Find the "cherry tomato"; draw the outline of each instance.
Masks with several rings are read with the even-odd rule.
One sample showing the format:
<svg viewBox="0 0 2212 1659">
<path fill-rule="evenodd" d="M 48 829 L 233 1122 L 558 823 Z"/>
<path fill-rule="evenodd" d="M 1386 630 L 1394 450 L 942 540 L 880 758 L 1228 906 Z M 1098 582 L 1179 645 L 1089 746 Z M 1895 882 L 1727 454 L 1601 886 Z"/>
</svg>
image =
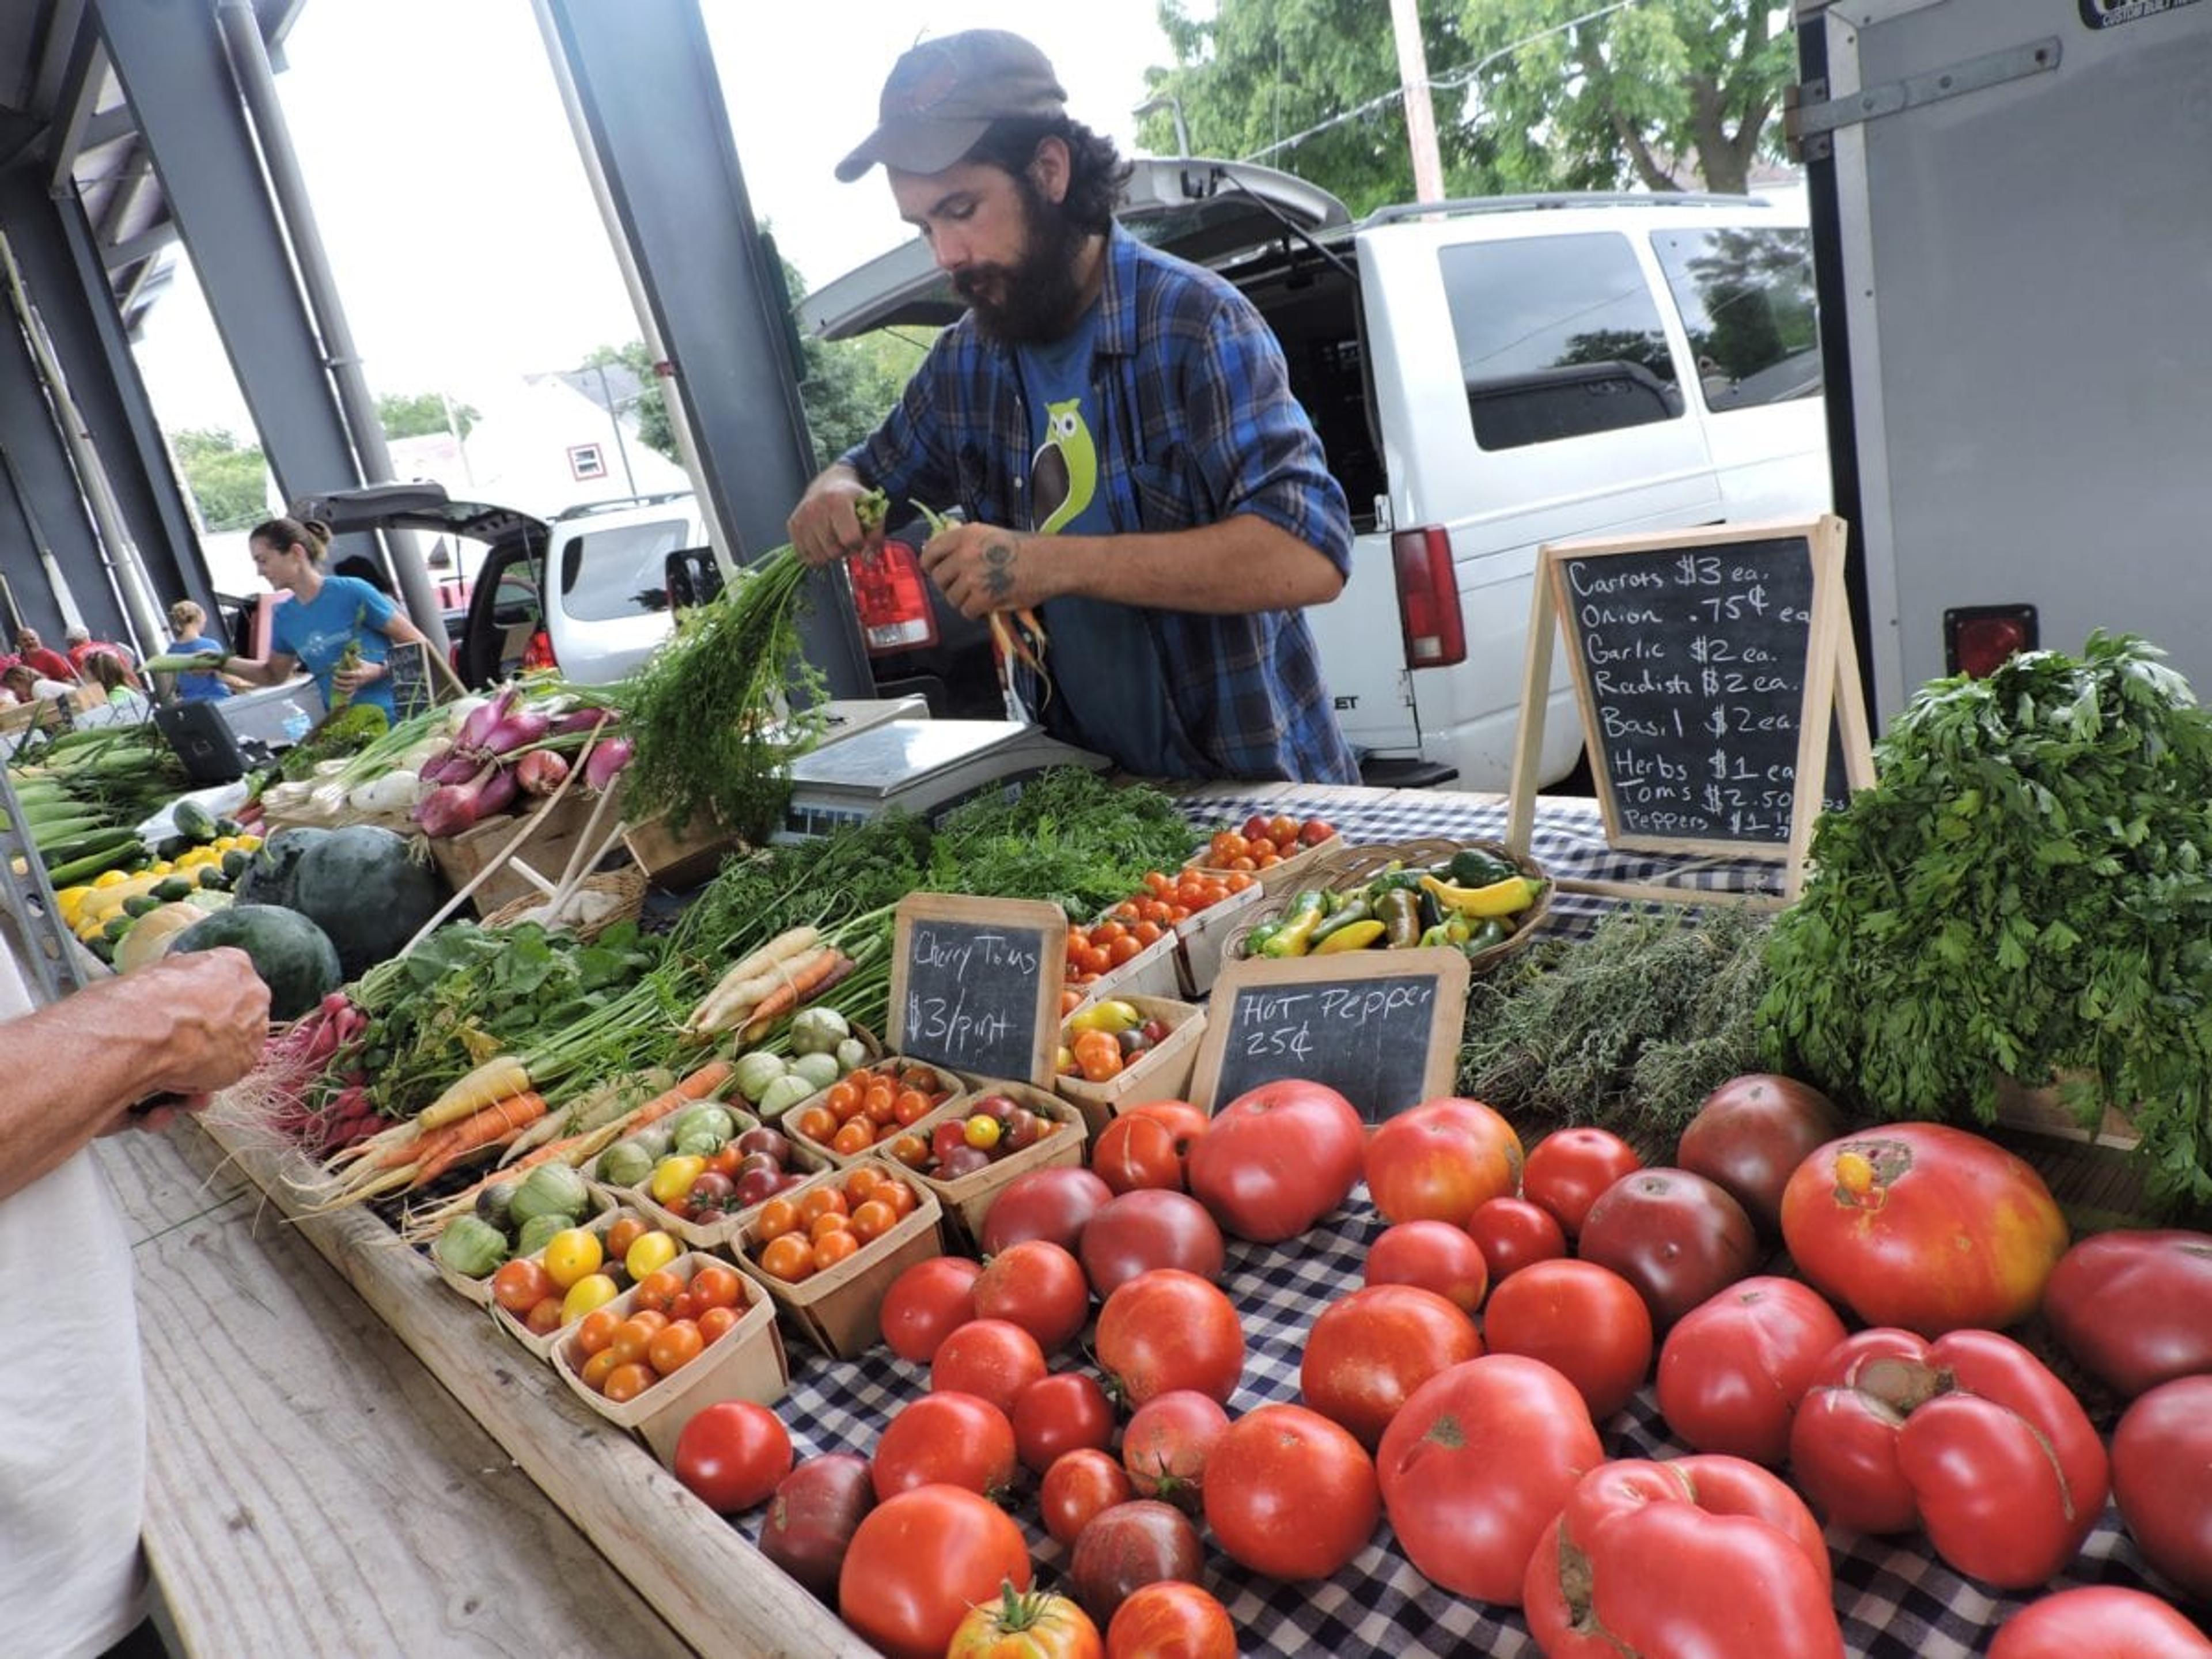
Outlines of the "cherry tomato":
<svg viewBox="0 0 2212 1659">
<path fill-rule="evenodd" d="M 694 1273 L 689 1286 L 695 1307 L 702 1312 L 716 1308 L 735 1309 L 744 1305 L 742 1282 L 734 1269 L 715 1263 L 701 1265 Z"/>
<path fill-rule="evenodd" d="M 1568 1253 L 1565 1236 L 1556 1218 L 1546 1209 L 1523 1198 L 1496 1198 L 1480 1206 L 1466 1225 L 1468 1232 L 1481 1249 L 1492 1287 L 1531 1262 L 1563 1257 Z"/>
<path fill-rule="evenodd" d="M 526 1317 L 531 1309 L 553 1292 L 556 1285 L 542 1263 L 532 1258 L 515 1258 L 502 1264 L 493 1275 L 491 1284 L 492 1295 L 497 1305 L 519 1318 Z"/>
</svg>

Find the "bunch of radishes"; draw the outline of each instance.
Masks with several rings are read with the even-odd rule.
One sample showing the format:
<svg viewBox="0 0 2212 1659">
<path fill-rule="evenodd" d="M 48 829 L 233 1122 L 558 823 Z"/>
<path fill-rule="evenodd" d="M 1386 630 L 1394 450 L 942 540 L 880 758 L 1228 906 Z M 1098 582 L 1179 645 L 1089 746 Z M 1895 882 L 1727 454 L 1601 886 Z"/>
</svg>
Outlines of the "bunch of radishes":
<svg viewBox="0 0 2212 1659">
<path fill-rule="evenodd" d="M 570 771 L 569 752 L 586 749 L 584 784 L 592 791 L 604 791 L 630 759 L 632 745 L 628 737 L 605 735 L 615 717 L 610 709 L 588 706 L 555 712 L 525 705 L 520 687 L 508 685 L 495 699 L 473 707 L 462 720 L 450 746 L 425 763 L 419 772 L 423 784 L 434 786 L 414 810 L 413 819 L 427 836 L 441 839 L 455 836 L 513 805 L 519 796 L 545 798 L 561 789 Z"/>
</svg>

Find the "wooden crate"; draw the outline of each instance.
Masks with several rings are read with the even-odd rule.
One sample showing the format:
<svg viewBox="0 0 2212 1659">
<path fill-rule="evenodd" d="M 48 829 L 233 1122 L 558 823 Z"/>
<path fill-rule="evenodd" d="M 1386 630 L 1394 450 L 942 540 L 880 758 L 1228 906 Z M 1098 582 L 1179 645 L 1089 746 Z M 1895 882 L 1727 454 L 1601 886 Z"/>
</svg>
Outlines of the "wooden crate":
<svg viewBox="0 0 2212 1659">
<path fill-rule="evenodd" d="M 1056 1076 L 1054 1091 L 1083 1112 L 1088 1135 L 1094 1139 L 1123 1106 L 1166 1099 L 1186 1099 L 1206 1023 L 1205 1010 L 1189 1003 L 1151 997 L 1126 997 L 1146 1018 L 1158 1017 L 1170 1028 L 1167 1038 L 1133 1060 L 1114 1077 L 1096 1084 L 1077 1076 Z M 1063 1022 L 1060 1038 L 1065 1046 L 1072 1035 Z"/>
<path fill-rule="evenodd" d="M 842 1262 L 796 1283 L 782 1281 L 758 1268 L 757 1219 L 747 1222 L 732 1245 L 742 1265 L 766 1289 L 796 1328 L 830 1357 L 847 1360 L 863 1353 L 880 1339 L 880 1307 L 891 1285 L 908 1267 L 943 1253 L 940 1234 L 941 1208 L 935 1195 L 908 1171 L 882 1159 L 867 1161 L 915 1190 L 919 1200 L 914 1212 Z M 818 1185 L 841 1184 L 848 1171 L 839 1168 L 811 1178 L 789 1194 L 799 1198 Z"/>
<path fill-rule="evenodd" d="M 984 1095 L 1000 1094 L 1061 1126 L 1052 1133 L 969 1175 L 948 1181 L 921 1171 L 911 1172 L 921 1186 L 938 1198 L 951 1242 L 963 1249 L 980 1246 L 986 1214 L 1005 1188 L 1021 1175 L 1037 1169 L 1054 1166 L 1081 1167 L 1090 1136 L 1085 1115 L 1079 1107 L 1032 1085 L 985 1079 L 972 1090 L 957 1096 L 911 1127 L 926 1139 L 939 1122 L 969 1115 L 971 1102 Z"/>
<path fill-rule="evenodd" d="M 471 893 L 471 902 L 480 918 L 512 902 L 539 899 L 544 894 L 517 866 L 523 864 L 545 879 L 548 891 L 560 878 L 574 853 L 593 811 L 593 799 L 576 788 L 550 808 L 538 807 L 526 815 L 495 815 L 453 837 L 429 840 L 428 845 L 446 878 L 457 891 L 472 879 L 528 824 L 531 831 L 514 855 Z"/>
<path fill-rule="evenodd" d="M 738 1267 L 737 1274 L 748 1305 L 735 1326 L 695 1358 L 626 1402 L 614 1402 L 585 1384 L 580 1373 L 585 1362 L 572 1329 L 555 1343 L 550 1358 L 557 1373 L 592 1411 L 621 1427 L 638 1432 L 664 1465 L 672 1465 L 677 1442 L 684 1425 L 702 1409 L 721 1401 L 740 1399 L 770 1407 L 787 1390 L 788 1361 L 776 1324 L 774 1304 L 754 1278 Z M 721 1255 L 694 1252 L 677 1258 L 669 1267 L 687 1282 L 704 1265 L 730 1266 Z M 627 1316 L 638 1294 L 635 1286 L 608 1305 Z"/>
<path fill-rule="evenodd" d="M 654 886 L 671 890 L 684 890 L 713 878 L 724 859 L 745 848 L 745 842 L 735 833 L 696 818 L 681 835 L 670 829 L 664 817 L 657 816 L 625 830 L 622 839 L 630 855 Z"/>
</svg>

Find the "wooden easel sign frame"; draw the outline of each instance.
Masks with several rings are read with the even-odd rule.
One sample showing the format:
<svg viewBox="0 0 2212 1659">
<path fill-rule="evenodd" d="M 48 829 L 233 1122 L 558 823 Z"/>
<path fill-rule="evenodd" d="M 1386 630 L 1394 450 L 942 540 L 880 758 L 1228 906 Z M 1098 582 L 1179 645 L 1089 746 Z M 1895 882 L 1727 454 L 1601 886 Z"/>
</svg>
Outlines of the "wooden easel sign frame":
<svg viewBox="0 0 2212 1659">
<path fill-rule="evenodd" d="M 1843 574 L 1847 528 L 1837 516 L 1820 516 L 1544 544 L 1538 554 L 1505 842 L 1519 854 L 1529 848 L 1555 639 L 1563 637 L 1608 845 L 1626 850 L 1782 862 L 1779 895 L 1600 881 L 1562 881 L 1562 889 L 1614 896 L 1780 906 L 1797 897 L 1826 778 L 1831 740 L 1839 740 L 1845 783 L 1854 791 L 1874 783 L 1871 743 Z M 1656 830 L 1634 822 L 1620 795 L 1621 774 L 1656 777 L 1686 801 L 1680 817 L 1681 830 Z M 1773 750 L 1793 732 L 1796 752 L 1786 793 Z M 1809 578 L 1809 599 L 1801 609 L 1785 599 Z M 1797 639 L 1804 641 L 1802 673 L 1792 682 Z M 1746 765 L 1749 749 L 1765 750 L 1764 764 Z M 1773 834 L 1787 805 L 1787 835 Z"/>
<path fill-rule="evenodd" d="M 1068 923 L 1065 911 L 1052 902 L 919 892 L 907 896 L 897 905 L 887 1035 L 893 1051 L 974 1075 L 988 1075 L 1048 1088 L 1058 1037 Z"/>
</svg>

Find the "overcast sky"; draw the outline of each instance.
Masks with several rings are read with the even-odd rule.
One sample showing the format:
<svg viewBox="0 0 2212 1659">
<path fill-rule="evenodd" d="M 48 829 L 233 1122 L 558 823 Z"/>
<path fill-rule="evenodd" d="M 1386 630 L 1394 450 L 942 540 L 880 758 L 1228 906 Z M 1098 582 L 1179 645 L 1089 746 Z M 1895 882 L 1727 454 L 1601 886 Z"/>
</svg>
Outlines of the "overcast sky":
<svg viewBox="0 0 2212 1659">
<path fill-rule="evenodd" d="M 528 0 L 308 0 L 288 41 L 278 88 L 369 384 L 380 393 L 445 391 L 465 401 L 474 388 L 517 374 L 574 367 L 593 346 L 637 338 L 640 331 L 589 192 Z M 880 82 L 898 52 L 921 37 L 974 27 L 1010 27 L 1037 42 L 1054 62 L 1075 116 L 1132 149 L 1145 68 L 1172 61 L 1152 0 L 1097 0 L 1089 6 L 1041 7 L 997 0 L 702 0 L 752 207 L 811 286 L 817 286 L 907 236 L 878 172 L 842 186 L 831 168 L 872 125 Z M 138 357 L 164 426 L 227 426 L 246 437 L 252 431 L 201 296 L 183 272 L 149 318 Z"/>
</svg>

